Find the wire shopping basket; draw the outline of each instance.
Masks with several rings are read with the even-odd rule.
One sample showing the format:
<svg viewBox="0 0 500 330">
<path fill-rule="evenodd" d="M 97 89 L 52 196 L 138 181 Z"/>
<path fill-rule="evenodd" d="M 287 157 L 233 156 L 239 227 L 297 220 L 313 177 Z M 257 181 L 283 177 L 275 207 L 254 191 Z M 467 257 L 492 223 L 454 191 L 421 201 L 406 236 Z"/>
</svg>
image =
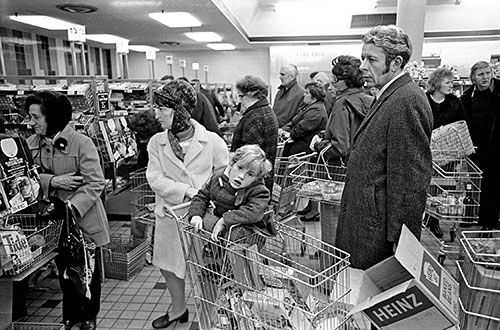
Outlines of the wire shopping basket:
<svg viewBox="0 0 500 330">
<path fill-rule="evenodd" d="M 301 164 L 306 161 L 310 160 L 316 154 L 314 153 L 309 154 L 302 153 L 286 157 L 277 157 L 275 161 L 274 170 L 274 181 L 272 197 L 272 202 L 275 206 L 275 213 L 281 216 L 286 216 L 292 213 L 296 210 L 296 191 L 292 182 L 291 172 Z"/>
<path fill-rule="evenodd" d="M 346 178 L 347 169 L 342 163 L 340 166 L 334 165 L 328 165 L 324 157 L 327 147 L 320 152 L 317 163 L 307 162 L 303 162 L 293 170 L 290 174 L 294 186 L 297 191 L 297 196 L 306 198 L 324 203 L 339 204 L 341 199 Z"/>
<path fill-rule="evenodd" d="M 349 255 L 342 251 L 283 223 L 276 222 L 278 233 L 275 237 L 266 237 L 256 234 L 234 241 L 222 238 L 217 242 L 210 239 L 210 233 L 205 231 L 195 232 L 189 224 L 179 219 L 179 229 L 188 267 L 201 329 L 205 330 L 220 329 L 242 330 L 259 329 L 280 330 L 289 329 L 351 329 L 353 320 L 344 318 L 350 308 L 348 296 L 349 292 Z M 302 244 L 308 244 L 307 254 L 302 254 Z"/>
<path fill-rule="evenodd" d="M 146 169 L 144 168 L 131 173 L 130 177 L 132 182 L 131 193 L 132 212 L 131 216 L 134 221 L 147 225 L 154 226 L 155 222 L 154 210 L 155 200 L 155 195 L 150 186 L 146 178 Z"/>
<path fill-rule="evenodd" d="M 5 257 L 2 261 L 2 269 L 3 275 L 10 276 L 17 275 L 27 270 L 34 264 L 43 260 L 58 247 L 63 220 L 56 220 L 44 221 L 40 219 L 34 214 L 15 214 L 7 216 L 4 227 L 12 229 L 4 229 L 0 230 L 1 236 L 0 246 L 2 253 Z"/>
<path fill-rule="evenodd" d="M 433 161 L 439 165 L 445 165 L 452 159 L 464 157 L 474 153 L 474 147 L 466 122 L 462 120 L 445 125 L 435 129 L 432 133 L 430 145 Z"/>
<path fill-rule="evenodd" d="M 500 231 L 496 231 L 474 231 L 462 232 L 462 237 L 460 242 L 464 250 L 464 258 L 463 262 L 457 262 L 458 275 L 460 284 L 459 301 L 462 312 L 460 316 L 460 324 L 462 330 L 476 329 L 500 329 L 500 310 L 498 306 L 500 294 Z"/>
</svg>

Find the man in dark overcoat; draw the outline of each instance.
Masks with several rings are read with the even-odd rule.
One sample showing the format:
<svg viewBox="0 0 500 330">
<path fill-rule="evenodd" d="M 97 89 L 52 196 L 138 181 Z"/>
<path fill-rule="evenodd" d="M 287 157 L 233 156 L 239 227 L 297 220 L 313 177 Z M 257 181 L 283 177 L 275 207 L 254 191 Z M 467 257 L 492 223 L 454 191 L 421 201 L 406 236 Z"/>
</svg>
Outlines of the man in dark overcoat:
<svg viewBox="0 0 500 330">
<path fill-rule="evenodd" d="M 341 211 L 336 237 L 336 246 L 350 254 L 353 268 L 366 269 L 393 255 L 403 223 L 420 239 L 422 218 L 426 200 L 426 189 L 430 183 L 432 165 L 430 142 L 433 121 L 431 108 L 424 93 L 402 69 L 411 57 L 412 48 L 410 38 L 400 28 L 392 25 L 375 27 L 363 36 L 362 60 L 361 71 L 368 87 L 376 86 L 380 89 L 375 102 L 357 131 L 350 156 L 346 182 L 341 203 Z"/>
</svg>

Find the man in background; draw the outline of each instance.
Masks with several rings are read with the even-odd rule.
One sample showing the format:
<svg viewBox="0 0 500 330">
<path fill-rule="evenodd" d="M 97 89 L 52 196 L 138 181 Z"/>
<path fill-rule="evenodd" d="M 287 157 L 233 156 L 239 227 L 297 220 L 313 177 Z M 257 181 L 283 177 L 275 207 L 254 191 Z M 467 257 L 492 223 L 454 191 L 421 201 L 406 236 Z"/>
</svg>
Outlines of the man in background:
<svg viewBox="0 0 500 330">
<path fill-rule="evenodd" d="M 199 80 L 197 79 L 192 79 L 190 83 L 195 84 L 195 89 L 200 92 L 208 99 L 215 111 L 217 121 L 220 122 L 222 118 L 224 118 L 226 114 L 225 113 L 224 108 L 218 98 L 215 92 L 212 90 L 207 89 L 203 88 Z"/>
<path fill-rule="evenodd" d="M 422 218 L 426 201 L 426 190 L 430 183 L 432 164 L 430 141 L 433 123 L 431 108 L 424 93 L 403 69 L 411 57 L 412 45 L 408 35 L 394 25 L 375 27 L 363 36 L 362 63 L 360 67 L 366 84 L 380 88 L 376 101 L 355 134 L 347 171 L 347 178 L 342 197 L 340 214 L 336 237 L 336 246 L 349 253 L 352 267 L 364 270 L 393 255 L 404 223 L 419 240 L 421 234 Z"/>
<path fill-rule="evenodd" d="M 274 111 L 278 120 L 279 129 L 291 120 L 296 113 L 302 101 L 305 90 L 297 84 L 298 69 L 294 64 L 289 64 L 280 68 L 279 77 L 281 84 L 278 88 L 279 89 L 275 97 L 273 108 Z"/>
<path fill-rule="evenodd" d="M 197 102 L 195 108 L 190 116 L 199 123 L 203 125 L 207 130 L 217 133 L 219 135 L 221 135 L 217 122 L 215 111 L 210 102 L 200 91 L 196 91 Z M 188 79 L 184 77 L 179 77 L 178 79 L 189 83 Z"/>
<path fill-rule="evenodd" d="M 473 85 L 464 92 L 461 98 L 463 103 L 468 127 L 473 143 L 476 148 L 476 152 L 470 156 L 471 160 L 480 168 L 483 173 L 481 184 L 479 215 L 479 225 L 481 225 L 483 230 L 490 230 L 499 229 L 499 223 L 500 203 L 498 203 L 498 196 L 500 196 L 500 171 L 498 170 L 500 159 L 500 80 L 493 78 L 492 68 L 488 62 L 483 61 L 479 61 L 472 66 L 470 76 Z"/>
</svg>

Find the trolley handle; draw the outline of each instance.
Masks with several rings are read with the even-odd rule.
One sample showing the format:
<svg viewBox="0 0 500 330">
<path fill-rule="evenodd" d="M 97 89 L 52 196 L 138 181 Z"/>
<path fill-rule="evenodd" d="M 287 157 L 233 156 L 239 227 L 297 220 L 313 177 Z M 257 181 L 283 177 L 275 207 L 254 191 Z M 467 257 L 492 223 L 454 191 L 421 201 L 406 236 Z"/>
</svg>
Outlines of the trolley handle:
<svg viewBox="0 0 500 330">
<path fill-rule="evenodd" d="M 184 217 L 184 215 L 179 217 L 175 211 L 180 209 L 187 208 L 190 204 L 190 202 L 186 202 L 184 203 L 183 203 L 173 206 L 164 205 L 163 210 L 165 214 L 170 216 L 173 218 L 178 221 Z"/>
</svg>

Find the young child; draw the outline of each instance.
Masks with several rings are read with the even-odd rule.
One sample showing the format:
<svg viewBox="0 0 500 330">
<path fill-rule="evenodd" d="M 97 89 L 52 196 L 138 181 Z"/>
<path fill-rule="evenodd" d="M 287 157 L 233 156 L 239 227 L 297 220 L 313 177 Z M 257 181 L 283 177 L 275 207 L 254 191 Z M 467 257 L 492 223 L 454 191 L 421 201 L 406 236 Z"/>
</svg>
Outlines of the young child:
<svg viewBox="0 0 500 330">
<path fill-rule="evenodd" d="M 263 178 L 271 171 L 272 165 L 261 148 L 257 145 L 244 145 L 231 154 L 228 167 L 224 170 L 214 173 L 210 179 L 198 192 L 192 200 L 188 213 L 188 219 L 198 232 L 201 228 L 212 232 L 211 239 L 218 241 L 218 236 L 224 234 L 224 229 L 235 224 L 255 225 L 261 228 L 267 228 L 262 218 L 267 208 L 270 198 L 270 191 L 265 187 Z M 213 208 L 213 215 L 210 213 Z"/>
</svg>

